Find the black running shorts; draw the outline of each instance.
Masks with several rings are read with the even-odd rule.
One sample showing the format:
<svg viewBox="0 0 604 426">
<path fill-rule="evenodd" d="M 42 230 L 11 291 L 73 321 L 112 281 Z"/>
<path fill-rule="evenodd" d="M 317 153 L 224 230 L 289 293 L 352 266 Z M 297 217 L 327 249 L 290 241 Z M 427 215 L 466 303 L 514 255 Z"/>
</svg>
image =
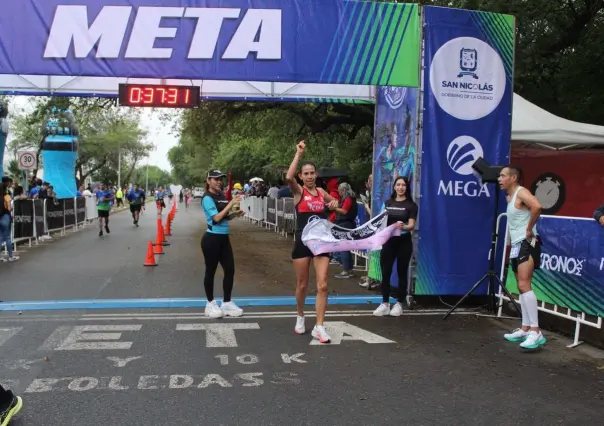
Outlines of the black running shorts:
<svg viewBox="0 0 604 426">
<path fill-rule="evenodd" d="M 140 212 L 142 207 L 142 205 L 140 204 L 136 205 L 132 205 L 131 203 L 130 207 L 130 211 L 133 213 L 136 212 Z"/>
<path fill-rule="evenodd" d="M 540 269 L 541 244 L 541 240 L 538 236 L 536 243 L 534 247 L 526 240 L 523 240 L 520 244 L 519 252 L 517 257 L 509 259 L 513 270 L 515 272 L 519 271 L 518 270 L 518 266 L 523 263 L 529 260 L 529 256 L 533 259 L 534 265 L 534 269 Z"/>
<path fill-rule="evenodd" d="M 109 210 L 97 210 L 99 219 L 100 218 L 108 218 L 109 216 Z"/>
<path fill-rule="evenodd" d="M 329 253 L 325 253 L 315 256 L 311 251 L 301 240 L 301 232 L 296 232 L 294 245 L 292 253 L 292 259 L 310 258 L 319 257 L 329 257 L 330 255 Z"/>
</svg>

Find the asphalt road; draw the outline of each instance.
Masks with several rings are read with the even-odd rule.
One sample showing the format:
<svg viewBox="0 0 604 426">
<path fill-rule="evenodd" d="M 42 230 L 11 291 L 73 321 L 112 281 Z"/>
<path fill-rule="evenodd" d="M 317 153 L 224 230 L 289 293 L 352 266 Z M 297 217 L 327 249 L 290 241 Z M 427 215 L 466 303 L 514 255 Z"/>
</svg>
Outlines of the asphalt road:
<svg viewBox="0 0 604 426">
<path fill-rule="evenodd" d="M 334 341 L 329 345 L 314 345 L 310 335 L 294 335 L 294 307 L 246 307 L 244 317 L 212 321 L 203 317 L 201 309 L 108 309 L 0 312 L 0 381 L 23 396 L 25 405 L 14 425 L 197 425 L 202 424 L 249 425 L 393 425 L 505 425 L 600 424 L 604 414 L 604 367 L 569 349 L 550 334 L 548 345 L 537 353 L 526 353 L 500 336 L 515 324 L 503 324 L 480 316 L 457 314 L 442 322 L 441 313 L 413 312 L 399 318 L 372 318 L 372 305 L 331 306 L 327 326 Z M 155 210 L 149 207 L 137 229 L 126 212 L 111 216 L 111 234 L 99 239 L 95 226 L 23 254 L 21 262 L 0 265 L 0 296 L 4 301 L 155 297 L 202 297 L 199 241 L 202 225 L 198 211 L 178 211 L 170 246 L 156 268 L 142 268 L 145 244 L 155 233 Z M 251 279 L 236 282 L 249 294 L 264 294 Z M 307 330 L 314 325 L 309 311 Z"/>
<path fill-rule="evenodd" d="M 457 315 L 446 321 L 431 315 L 410 315 L 399 318 L 372 318 L 367 310 L 345 307 L 327 323 L 335 341 L 330 345 L 313 345 L 310 335 L 296 336 L 292 330 L 295 320 L 291 310 L 248 309 L 244 317 L 217 321 L 204 319 L 196 310 L 144 311 L 63 312 L 43 315 L 39 313 L 1 313 L 0 321 L 0 379 L 24 396 L 25 406 L 16 425 L 64 424 L 147 425 L 251 424 L 255 425 L 312 424 L 348 425 L 389 424 L 437 425 L 598 424 L 603 415 L 604 373 L 591 361 L 574 358 L 555 338 L 542 352 L 527 354 L 501 338 L 501 328 L 484 318 Z"/>
</svg>

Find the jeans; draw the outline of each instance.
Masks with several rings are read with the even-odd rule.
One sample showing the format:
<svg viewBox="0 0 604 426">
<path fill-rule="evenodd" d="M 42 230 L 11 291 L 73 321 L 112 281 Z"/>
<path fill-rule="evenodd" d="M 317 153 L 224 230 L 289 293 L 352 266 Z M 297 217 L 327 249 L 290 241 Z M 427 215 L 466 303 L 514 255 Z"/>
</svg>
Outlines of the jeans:
<svg viewBox="0 0 604 426">
<path fill-rule="evenodd" d="M 352 271 L 353 269 L 352 253 L 349 251 L 345 252 L 340 252 L 339 255 L 339 260 L 344 271 Z"/>
<path fill-rule="evenodd" d="M 4 215 L 0 216 L 0 248 L 2 245 L 2 243 L 5 243 L 9 258 L 13 257 L 11 238 L 11 217 L 9 213 Z"/>
</svg>

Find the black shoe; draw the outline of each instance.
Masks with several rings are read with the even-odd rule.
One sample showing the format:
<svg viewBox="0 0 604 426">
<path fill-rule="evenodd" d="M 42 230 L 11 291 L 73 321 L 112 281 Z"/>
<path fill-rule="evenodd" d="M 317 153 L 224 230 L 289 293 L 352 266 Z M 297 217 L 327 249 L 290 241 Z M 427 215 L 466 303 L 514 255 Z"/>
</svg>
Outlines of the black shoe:
<svg viewBox="0 0 604 426">
<path fill-rule="evenodd" d="M 110 231 L 108 227 L 106 225 L 105 230 L 107 234 L 110 234 Z"/>
<path fill-rule="evenodd" d="M 7 426 L 11 420 L 21 409 L 23 405 L 22 398 L 13 394 L 12 391 L 6 391 L 11 394 L 12 400 L 8 407 L 4 408 L 2 412 L 0 412 L 0 426 Z"/>
<path fill-rule="evenodd" d="M 101 231 L 103 230 L 99 231 L 99 237 L 102 237 L 103 235 L 103 231 Z"/>
</svg>

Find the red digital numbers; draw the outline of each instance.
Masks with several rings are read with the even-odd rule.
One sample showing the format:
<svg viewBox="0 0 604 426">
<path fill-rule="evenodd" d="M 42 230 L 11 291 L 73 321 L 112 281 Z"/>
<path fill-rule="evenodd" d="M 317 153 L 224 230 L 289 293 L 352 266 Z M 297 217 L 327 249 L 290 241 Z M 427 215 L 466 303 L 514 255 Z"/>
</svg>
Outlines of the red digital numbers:
<svg viewBox="0 0 604 426">
<path fill-rule="evenodd" d="M 124 85 L 125 92 L 120 90 L 124 97 L 120 96 L 128 105 L 145 107 L 194 107 L 199 101 L 194 97 L 199 95 L 195 88 L 192 89 L 185 86 L 150 86 Z"/>
</svg>

